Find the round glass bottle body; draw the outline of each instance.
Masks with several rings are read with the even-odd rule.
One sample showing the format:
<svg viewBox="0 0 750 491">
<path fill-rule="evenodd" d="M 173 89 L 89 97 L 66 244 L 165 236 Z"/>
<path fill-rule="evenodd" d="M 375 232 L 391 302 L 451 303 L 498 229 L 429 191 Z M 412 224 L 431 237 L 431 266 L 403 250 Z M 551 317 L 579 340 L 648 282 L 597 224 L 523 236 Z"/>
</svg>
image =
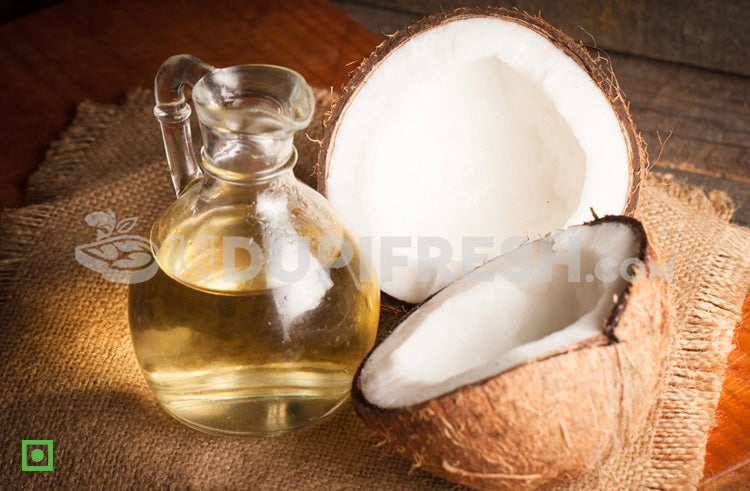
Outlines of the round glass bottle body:
<svg viewBox="0 0 750 491">
<path fill-rule="evenodd" d="M 178 198 L 157 221 L 151 231 L 152 253 L 159 267 L 154 277 L 129 287 L 129 318 L 135 354 L 147 381 L 165 410 L 187 425 L 209 433 L 234 436 L 266 436 L 294 430 L 323 419 L 346 399 L 355 370 L 374 343 L 379 311 L 379 289 L 368 258 L 360 256 L 358 239 L 324 197 L 295 179 L 292 169 L 297 160 L 292 137 L 310 123 L 314 108 L 314 94 L 300 74 L 286 68 L 266 65 L 246 65 L 217 69 L 190 55 L 175 55 L 164 62 L 155 76 L 155 115 L 160 125 L 169 169 Z M 193 148 L 189 120 L 192 110 L 185 97 L 184 86 L 193 86 L 192 97 L 203 137 L 200 162 Z"/>
<path fill-rule="evenodd" d="M 374 343 L 379 311 L 379 291 L 371 265 L 360 256 L 357 238 L 319 194 L 295 180 L 290 170 L 283 170 L 275 177 L 264 182 L 241 186 L 206 177 L 191 188 L 155 223 L 151 236 L 159 269 L 154 278 L 130 286 L 129 315 L 133 345 L 145 378 L 165 410 L 190 427 L 214 434 L 237 436 L 264 436 L 286 432 L 315 423 L 334 411 L 346 399 L 356 369 Z"/>
</svg>

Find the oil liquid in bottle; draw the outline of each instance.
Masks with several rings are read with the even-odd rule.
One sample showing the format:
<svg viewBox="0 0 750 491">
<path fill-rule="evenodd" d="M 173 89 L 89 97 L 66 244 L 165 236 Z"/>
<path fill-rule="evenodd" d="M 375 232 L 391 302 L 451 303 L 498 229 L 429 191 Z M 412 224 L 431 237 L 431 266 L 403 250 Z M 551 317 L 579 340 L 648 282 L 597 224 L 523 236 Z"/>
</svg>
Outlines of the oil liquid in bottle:
<svg viewBox="0 0 750 491">
<path fill-rule="evenodd" d="M 359 259 L 354 258 L 347 267 L 326 268 L 342 251 L 335 251 L 300 281 L 278 284 L 268 280 L 263 271 L 249 281 L 228 282 L 222 277 L 223 239 L 211 232 L 230 232 L 235 222 L 242 226 L 243 217 L 230 214 L 204 221 L 202 225 L 186 224 L 181 261 L 174 261 L 175 247 L 164 244 L 156 255 L 160 270 L 150 280 L 130 285 L 129 314 L 132 338 L 137 358 L 148 383 L 166 411 L 190 427 L 214 434 L 234 436 L 266 436 L 294 430 L 316 422 L 334 411 L 347 398 L 353 376 L 359 364 L 374 343 L 379 313 L 379 291 L 374 275 L 367 281 L 359 281 Z M 206 248 L 206 237 L 212 238 L 212 248 Z"/>
</svg>

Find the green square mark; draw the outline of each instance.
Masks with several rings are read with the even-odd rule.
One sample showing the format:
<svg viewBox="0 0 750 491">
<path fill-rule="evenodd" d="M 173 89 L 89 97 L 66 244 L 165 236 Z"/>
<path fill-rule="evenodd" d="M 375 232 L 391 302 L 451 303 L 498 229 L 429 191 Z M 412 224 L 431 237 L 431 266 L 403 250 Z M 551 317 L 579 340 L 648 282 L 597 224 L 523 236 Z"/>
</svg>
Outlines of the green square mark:
<svg viewBox="0 0 750 491">
<path fill-rule="evenodd" d="M 21 467 L 22 471 L 53 471 L 53 440 L 22 440 L 22 458 Z M 45 459 L 45 451 L 39 448 L 35 448 L 30 451 L 28 447 L 32 445 L 37 446 L 46 446 L 47 465 L 36 465 Z"/>
</svg>

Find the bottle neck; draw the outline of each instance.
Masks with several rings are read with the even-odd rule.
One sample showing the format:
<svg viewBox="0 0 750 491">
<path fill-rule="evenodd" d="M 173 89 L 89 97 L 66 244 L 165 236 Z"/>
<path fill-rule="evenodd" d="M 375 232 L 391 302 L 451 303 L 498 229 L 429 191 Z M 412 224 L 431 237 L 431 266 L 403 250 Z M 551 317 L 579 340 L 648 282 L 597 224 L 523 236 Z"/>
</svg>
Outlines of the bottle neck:
<svg viewBox="0 0 750 491">
<path fill-rule="evenodd" d="M 201 123 L 201 131 L 203 139 L 201 166 L 205 172 L 222 180 L 240 183 L 252 183 L 269 179 L 286 169 L 290 169 L 296 164 L 297 153 L 293 143 L 293 135 L 281 137 L 277 135 L 250 135 L 222 132 Z"/>
</svg>

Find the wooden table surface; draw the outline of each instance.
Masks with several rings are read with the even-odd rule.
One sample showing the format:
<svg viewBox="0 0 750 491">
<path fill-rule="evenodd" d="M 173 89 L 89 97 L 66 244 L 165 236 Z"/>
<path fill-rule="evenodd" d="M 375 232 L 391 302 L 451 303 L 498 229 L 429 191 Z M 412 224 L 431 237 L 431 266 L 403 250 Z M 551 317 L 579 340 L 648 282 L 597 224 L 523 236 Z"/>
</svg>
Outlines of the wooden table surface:
<svg viewBox="0 0 750 491">
<path fill-rule="evenodd" d="M 179 2 L 69 0 L 0 27 L 0 65 L 5 67 L 0 98 L 0 146 L 5 154 L 0 161 L 0 208 L 24 205 L 25 181 L 42 160 L 47 147 L 71 121 L 76 104 L 85 99 L 108 103 L 118 102 L 129 88 L 151 87 L 154 74 L 163 60 L 175 53 L 191 53 L 218 67 L 247 63 L 269 63 L 287 66 L 300 72 L 313 85 L 341 88 L 358 61 L 372 50 L 381 38 L 323 0 L 296 1 L 227 1 L 206 3 L 198 0 Z M 658 154 L 659 140 L 672 132 L 658 165 L 663 170 L 669 169 L 691 182 L 728 191 L 739 205 L 736 222 L 750 225 L 750 188 L 748 86 L 746 78 L 629 56 L 611 55 L 619 80 L 630 100 L 634 118 L 648 142 L 652 158 Z M 735 331 L 736 342 L 717 412 L 717 424 L 709 437 L 703 489 L 738 489 L 750 480 L 750 297 L 745 301 L 744 320 Z M 354 7 L 352 13 L 362 15 L 367 8 Z"/>
</svg>

